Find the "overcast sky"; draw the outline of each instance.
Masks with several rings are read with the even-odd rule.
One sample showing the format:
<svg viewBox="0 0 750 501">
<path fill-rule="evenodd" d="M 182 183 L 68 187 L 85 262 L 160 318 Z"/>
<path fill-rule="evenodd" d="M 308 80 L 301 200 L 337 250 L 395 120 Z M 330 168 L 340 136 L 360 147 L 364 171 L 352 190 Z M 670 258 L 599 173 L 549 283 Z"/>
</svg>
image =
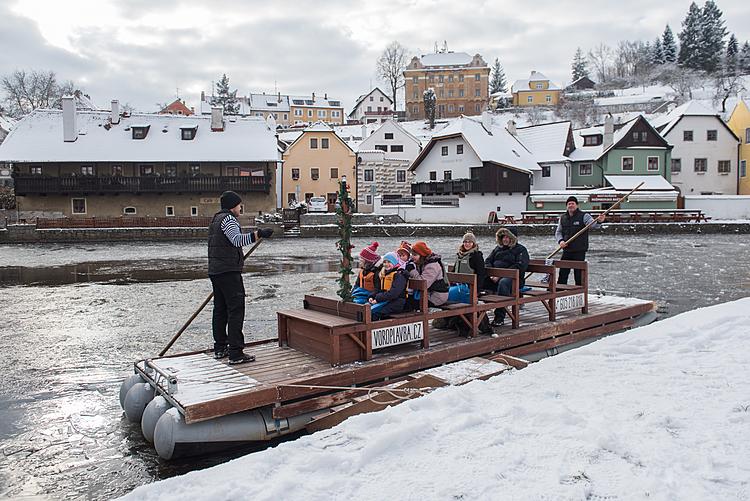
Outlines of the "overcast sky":
<svg viewBox="0 0 750 501">
<path fill-rule="evenodd" d="M 387 44 L 395 39 L 408 49 L 410 56 L 432 52 L 436 41 L 448 43 L 449 50 L 481 54 L 488 63 L 499 57 L 509 82 L 527 77 L 531 70 L 541 71 L 561 85 L 570 82 L 570 62 L 578 45 L 586 51 L 601 42 L 614 46 L 620 40 L 654 40 L 669 23 L 676 36 L 690 3 L 684 0 L 588 0 L 480 1 L 379 0 L 374 2 L 281 0 L 276 1 L 206 0 L 0 0 L 0 74 L 4 75 L 16 69 L 53 69 L 61 80 L 71 80 L 91 95 L 94 103 L 103 108 L 114 98 L 143 111 L 154 111 L 157 103 L 172 101 L 177 94 L 195 107 L 201 90 L 210 91 L 211 84 L 225 72 L 240 95 L 256 92 L 295 94 L 325 93 L 341 99 L 348 110 L 357 96 L 380 84 L 374 71 L 377 58 Z M 743 0 L 719 0 L 729 32 L 734 32 L 741 43 L 750 38 L 750 2 Z"/>
</svg>

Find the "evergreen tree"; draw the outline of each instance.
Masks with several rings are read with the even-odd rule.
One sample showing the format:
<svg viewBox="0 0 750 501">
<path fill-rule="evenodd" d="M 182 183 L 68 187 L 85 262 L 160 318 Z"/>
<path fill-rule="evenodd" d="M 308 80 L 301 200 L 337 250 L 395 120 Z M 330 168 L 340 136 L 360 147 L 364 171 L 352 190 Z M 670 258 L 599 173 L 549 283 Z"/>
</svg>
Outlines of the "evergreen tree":
<svg viewBox="0 0 750 501">
<path fill-rule="evenodd" d="M 669 25 L 666 25 L 665 29 L 662 35 L 662 40 L 661 40 L 663 56 L 666 63 L 672 63 L 676 62 L 677 58 L 677 49 L 675 41 L 673 34 Z"/>
<path fill-rule="evenodd" d="M 578 47 L 575 53 L 573 61 L 571 66 L 572 72 L 572 81 L 576 81 L 580 78 L 589 76 L 586 59 L 584 56 L 580 47 Z"/>
<path fill-rule="evenodd" d="M 743 45 L 741 50 L 739 54 L 738 62 L 738 66 L 741 74 L 750 74 L 750 43 L 746 41 Z"/>
<path fill-rule="evenodd" d="M 701 54 L 701 69 L 709 73 L 713 73 L 721 68 L 721 59 L 724 48 L 724 39 L 727 33 L 721 10 L 717 6 L 713 0 L 707 0 L 701 12 L 702 28 L 702 32 L 700 48 Z"/>
<path fill-rule="evenodd" d="M 662 42 L 658 36 L 651 47 L 651 55 L 650 60 L 651 64 L 655 66 L 664 64 L 665 62 L 663 51 Z"/>
<path fill-rule="evenodd" d="M 733 76 L 737 74 L 738 53 L 739 51 L 738 42 L 734 34 L 731 35 L 727 44 L 725 55 L 725 71 L 727 75 Z"/>
<path fill-rule="evenodd" d="M 433 88 L 429 88 L 423 92 L 423 97 L 426 119 L 429 119 L 430 129 L 434 129 L 436 108 L 436 96 L 435 92 Z"/>
<path fill-rule="evenodd" d="M 239 113 L 240 106 L 236 98 L 237 90 L 229 91 L 229 80 L 226 74 L 225 73 L 216 85 L 216 95 L 211 98 L 210 102 L 212 106 L 221 106 L 224 110 L 224 114 L 233 115 Z"/>
<path fill-rule="evenodd" d="M 702 54 L 701 50 L 702 34 L 702 12 L 695 2 L 692 2 L 685 18 L 682 22 L 682 30 L 678 35 L 680 43 L 678 61 L 680 66 L 691 69 L 701 69 L 701 58 Z"/>
<path fill-rule="evenodd" d="M 492 76 L 490 82 L 490 93 L 501 92 L 507 92 L 507 84 L 502 65 L 500 63 L 498 58 L 496 58 L 493 65 L 492 70 Z"/>
</svg>

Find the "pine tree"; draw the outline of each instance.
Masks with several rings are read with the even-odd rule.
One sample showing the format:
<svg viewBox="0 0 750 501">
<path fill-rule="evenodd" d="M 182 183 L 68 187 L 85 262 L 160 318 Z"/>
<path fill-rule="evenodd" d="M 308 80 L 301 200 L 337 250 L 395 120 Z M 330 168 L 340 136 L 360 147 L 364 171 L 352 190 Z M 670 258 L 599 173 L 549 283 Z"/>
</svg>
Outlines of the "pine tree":
<svg viewBox="0 0 750 501">
<path fill-rule="evenodd" d="M 717 6 L 713 0 L 707 0 L 701 12 L 702 28 L 702 32 L 700 48 L 701 54 L 701 69 L 709 73 L 713 73 L 721 68 L 721 58 L 724 48 L 724 39 L 727 33 L 721 10 Z"/>
<path fill-rule="evenodd" d="M 739 51 L 738 42 L 734 34 L 731 34 L 727 44 L 725 55 L 725 71 L 727 75 L 733 76 L 737 74 L 738 53 Z"/>
<path fill-rule="evenodd" d="M 741 74 L 745 75 L 750 73 L 750 42 L 746 41 L 743 45 L 741 50 L 739 54 L 738 62 L 738 66 Z"/>
<path fill-rule="evenodd" d="M 575 54 L 571 67 L 572 71 L 572 81 L 574 82 L 583 77 L 588 77 L 589 75 L 586 58 L 584 56 L 580 47 L 578 47 Z"/>
<path fill-rule="evenodd" d="M 236 97 L 237 91 L 236 89 L 230 92 L 229 87 L 229 79 L 225 73 L 216 85 L 216 95 L 211 97 L 211 106 L 221 106 L 226 114 L 231 115 L 238 114 L 240 107 Z"/>
<path fill-rule="evenodd" d="M 503 68 L 500 63 L 498 58 L 496 58 L 493 65 L 492 70 L 492 76 L 490 82 L 490 93 L 503 92 L 507 92 L 507 84 Z"/>
<path fill-rule="evenodd" d="M 691 69 L 701 69 L 701 58 L 702 54 L 701 50 L 702 34 L 702 12 L 695 2 L 692 2 L 685 18 L 682 22 L 682 30 L 678 35 L 680 43 L 678 59 L 679 65 Z"/>
<path fill-rule="evenodd" d="M 429 88 L 423 92 L 423 96 L 425 112 L 426 117 L 429 121 L 430 129 L 434 129 L 435 118 L 436 108 L 436 96 L 435 92 L 433 88 Z"/>
<path fill-rule="evenodd" d="M 677 49 L 675 41 L 673 34 L 669 25 L 667 24 L 664 31 L 662 35 L 662 50 L 665 63 L 674 63 L 677 59 Z"/>
<path fill-rule="evenodd" d="M 658 36 L 651 47 L 651 54 L 650 61 L 652 65 L 661 65 L 665 63 L 665 60 L 663 52 L 662 43 L 661 39 Z"/>
</svg>

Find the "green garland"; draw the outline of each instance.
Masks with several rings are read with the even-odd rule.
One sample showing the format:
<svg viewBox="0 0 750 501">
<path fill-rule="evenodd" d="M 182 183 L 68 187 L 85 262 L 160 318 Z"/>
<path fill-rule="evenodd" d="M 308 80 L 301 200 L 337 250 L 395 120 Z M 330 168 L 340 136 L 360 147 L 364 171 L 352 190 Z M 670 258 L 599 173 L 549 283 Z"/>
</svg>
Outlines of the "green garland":
<svg viewBox="0 0 750 501">
<path fill-rule="evenodd" d="M 352 232 L 352 214 L 353 202 L 349 195 L 345 179 L 339 183 L 339 188 L 338 199 L 340 203 L 336 205 L 337 222 L 339 237 L 336 246 L 341 254 L 341 261 L 339 269 L 341 276 L 337 281 L 340 289 L 336 292 L 343 301 L 352 301 L 350 277 L 353 273 L 352 268 L 351 240 Z"/>
</svg>

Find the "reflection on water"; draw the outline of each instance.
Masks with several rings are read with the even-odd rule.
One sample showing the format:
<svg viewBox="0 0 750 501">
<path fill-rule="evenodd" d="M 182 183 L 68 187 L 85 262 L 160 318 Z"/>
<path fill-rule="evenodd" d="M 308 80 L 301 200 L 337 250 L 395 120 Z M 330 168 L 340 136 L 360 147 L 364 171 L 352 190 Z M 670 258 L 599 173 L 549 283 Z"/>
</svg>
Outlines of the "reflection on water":
<svg viewBox="0 0 750 501">
<path fill-rule="evenodd" d="M 122 285 L 132 283 L 152 283 L 169 281 L 190 280 L 205 278 L 207 274 L 206 260 L 152 260 L 136 262 L 128 261 L 103 261 L 44 267 L 34 267 L 12 266 L 0 267 L 0 286 L 22 285 L 27 286 L 56 286 L 68 284 L 91 282 L 118 284 Z M 272 261 L 250 262 L 244 268 L 245 273 L 254 274 L 302 273 L 328 272 L 338 270 L 338 263 L 332 259 L 317 259 L 290 256 L 277 258 Z"/>
</svg>

